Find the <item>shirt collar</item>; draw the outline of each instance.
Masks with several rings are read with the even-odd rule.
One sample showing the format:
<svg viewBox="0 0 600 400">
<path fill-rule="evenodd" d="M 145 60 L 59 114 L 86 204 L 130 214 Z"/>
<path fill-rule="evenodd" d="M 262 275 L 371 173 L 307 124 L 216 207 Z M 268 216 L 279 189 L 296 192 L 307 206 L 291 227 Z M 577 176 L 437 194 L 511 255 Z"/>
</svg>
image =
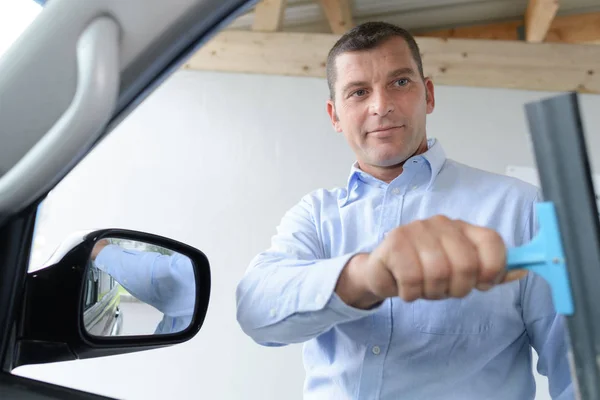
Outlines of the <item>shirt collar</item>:
<svg viewBox="0 0 600 400">
<path fill-rule="evenodd" d="M 427 189 L 431 188 L 436 179 L 444 165 L 446 161 L 446 155 L 444 150 L 442 146 L 437 139 L 433 138 L 428 140 L 428 150 L 420 156 L 426 160 L 430 167 L 430 172 L 431 174 Z"/>
<path fill-rule="evenodd" d="M 442 168 L 446 160 L 446 155 L 443 148 L 437 139 L 433 138 L 427 140 L 428 150 L 421 154 L 410 158 L 406 162 L 406 166 L 410 165 L 409 163 L 420 158 L 425 160 L 429 166 L 431 175 L 428 183 L 427 190 L 430 189 Z M 362 170 L 358 166 L 358 162 L 354 162 L 351 167 L 350 174 L 347 181 L 346 192 L 342 194 L 338 200 L 339 207 L 341 207 L 348 203 L 350 199 L 356 196 L 355 190 L 359 181 L 370 183 L 376 183 L 381 184 L 382 182 Z"/>
</svg>

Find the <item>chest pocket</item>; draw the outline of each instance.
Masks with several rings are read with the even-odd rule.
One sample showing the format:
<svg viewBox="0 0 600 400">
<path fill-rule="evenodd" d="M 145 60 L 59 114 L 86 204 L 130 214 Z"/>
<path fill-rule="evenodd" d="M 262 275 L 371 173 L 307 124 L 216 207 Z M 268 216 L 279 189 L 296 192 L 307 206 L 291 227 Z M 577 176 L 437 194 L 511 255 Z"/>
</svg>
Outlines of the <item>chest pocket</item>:
<svg viewBox="0 0 600 400">
<path fill-rule="evenodd" d="M 451 335 L 466 334 L 475 335 L 484 333 L 491 330 L 494 325 L 494 313 L 492 308 L 494 302 L 483 298 L 482 293 L 478 292 L 472 292 L 469 296 L 459 299 L 435 300 L 418 300 L 413 303 L 413 323 L 415 328 L 420 332 L 433 334 L 447 334 Z"/>
</svg>

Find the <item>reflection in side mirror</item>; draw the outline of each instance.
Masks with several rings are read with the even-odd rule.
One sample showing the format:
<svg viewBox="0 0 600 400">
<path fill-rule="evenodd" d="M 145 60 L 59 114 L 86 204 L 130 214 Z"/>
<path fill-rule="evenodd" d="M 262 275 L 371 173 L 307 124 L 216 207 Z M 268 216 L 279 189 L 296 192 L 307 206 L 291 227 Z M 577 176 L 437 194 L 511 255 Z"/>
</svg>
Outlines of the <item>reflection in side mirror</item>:
<svg viewBox="0 0 600 400">
<path fill-rule="evenodd" d="M 165 237 L 149 233 L 124 229 L 102 229 L 98 230 L 75 232 L 65 238 L 42 268 L 28 272 L 25 282 L 23 300 L 16 314 L 13 333 L 14 349 L 4 366 L 11 370 L 19 366 L 117 355 L 175 345 L 189 340 L 197 334 L 203 326 L 209 304 L 211 288 L 210 262 L 203 252 L 187 244 Z"/>
<path fill-rule="evenodd" d="M 188 257 L 172 250 L 149 243 L 115 237 L 102 239 L 94 245 L 87 267 L 82 304 L 84 329 L 89 335 L 102 337 L 113 336 L 135 336 L 160 335 L 181 332 L 190 326 L 193 316 L 196 299 L 196 282 L 192 260 Z"/>
</svg>

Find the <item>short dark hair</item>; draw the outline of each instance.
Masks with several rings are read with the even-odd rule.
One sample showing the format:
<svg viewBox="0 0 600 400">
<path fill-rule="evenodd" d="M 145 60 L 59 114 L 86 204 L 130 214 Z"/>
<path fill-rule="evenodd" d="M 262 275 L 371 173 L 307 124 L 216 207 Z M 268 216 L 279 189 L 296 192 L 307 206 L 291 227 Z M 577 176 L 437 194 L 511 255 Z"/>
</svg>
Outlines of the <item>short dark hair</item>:
<svg viewBox="0 0 600 400">
<path fill-rule="evenodd" d="M 335 99 L 335 92 L 334 88 L 337 76 L 335 61 L 338 55 L 348 52 L 373 49 L 384 42 L 393 37 L 401 37 L 407 44 L 417 65 L 419 74 L 424 78 L 422 62 L 420 51 L 415 39 L 408 31 L 395 25 L 384 22 L 366 22 L 355 27 L 344 34 L 335 44 L 331 49 L 327 57 L 326 70 L 327 80 L 331 99 Z"/>
</svg>

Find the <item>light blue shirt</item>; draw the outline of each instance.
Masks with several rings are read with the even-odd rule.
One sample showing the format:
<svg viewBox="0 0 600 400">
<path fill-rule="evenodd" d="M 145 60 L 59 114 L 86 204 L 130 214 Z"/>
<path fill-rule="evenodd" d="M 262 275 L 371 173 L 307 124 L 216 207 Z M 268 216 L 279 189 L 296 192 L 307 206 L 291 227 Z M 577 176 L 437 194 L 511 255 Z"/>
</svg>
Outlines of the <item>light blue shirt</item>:
<svg viewBox="0 0 600 400">
<path fill-rule="evenodd" d="M 481 400 L 486 399 L 519 400 L 534 399 L 535 393 L 531 347 L 539 353 L 538 371 L 549 378 L 549 389 L 553 399 L 573 399 L 563 316 L 556 315 L 548 285 L 542 278 L 532 273 L 522 280 L 498 286 L 487 292 L 474 291 L 464 299 L 404 302 L 396 296 L 372 310 L 355 309 L 343 303 L 334 291 L 339 274 L 352 255 L 373 250 L 389 231 L 401 225 L 440 214 L 498 230 L 508 247 L 524 244 L 535 234 L 534 202 L 539 201 L 537 188 L 521 181 L 469 167 L 446 158 L 440 143 L 430 138 L 428 152 L 408 159 L 402 174 L 387 185 L 353 166 L 346 187 L 315 191 L 305 196 L 285 214 L 268 249 L 253 259 L 237 290 L 237 318 L 244 332 L 262 345 L 269 346 L 303 343 L 303 356 L 306 373 L 304 396 L 306 400 L 335 399 Z"/>
<path fill-rule="evenodd" d="M 194 310 L 196 298 L 196 286 L 193 267 L 189 258 L 176 253 L 170 256 L 165 255 L 155 252 L 132 250 L 127 250 L 115 245 L 108 245 L 101 250 L 95 261 L 96 267 L 110 275 L 132 295 L 138 299 L 152 306 L 165 315 L 157 327 L 155 334 L 164 334 L 178 332 L 184 330 L 190 325 Z"/>
</svg>

